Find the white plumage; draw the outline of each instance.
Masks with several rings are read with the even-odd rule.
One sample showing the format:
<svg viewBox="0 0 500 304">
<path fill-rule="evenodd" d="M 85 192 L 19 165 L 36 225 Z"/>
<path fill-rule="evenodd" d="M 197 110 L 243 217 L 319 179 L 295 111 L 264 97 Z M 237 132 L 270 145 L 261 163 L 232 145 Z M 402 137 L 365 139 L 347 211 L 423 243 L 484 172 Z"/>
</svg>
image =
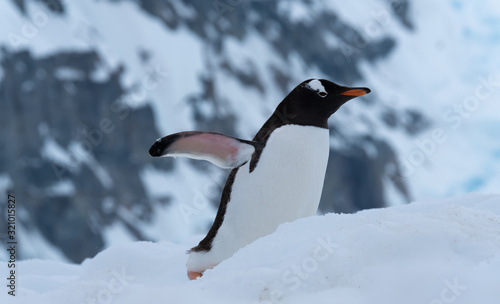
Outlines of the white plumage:
<svg viewBox="0 0 500 304">
<path fill-rule="evenodd" d="M 253 172 L 249 173 L 249 162 L 239 168 L 235 178 L 223 222 L 213 241 L 211 250 L 207 252 L 192 252 L 187 263 L 188 271 L 201 272 L 207 269 L 212 268 L 222 261 L 232 256 L 237 250 L 259 238 L 275 231 L 279 224 L 315 214 L 319 205 L 329 154 L 329 131 L 323 128 L 308 126 L 292 125 L 288 124 L 273 131 L 268 140 L 257 165 Z"/>
</svg>

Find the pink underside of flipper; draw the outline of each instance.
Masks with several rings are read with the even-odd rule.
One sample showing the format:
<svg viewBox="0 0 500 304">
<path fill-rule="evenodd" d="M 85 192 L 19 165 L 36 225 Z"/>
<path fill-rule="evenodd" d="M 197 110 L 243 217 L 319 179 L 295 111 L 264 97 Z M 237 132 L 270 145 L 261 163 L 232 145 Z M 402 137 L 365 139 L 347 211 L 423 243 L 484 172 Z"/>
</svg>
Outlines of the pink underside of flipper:
<svg viewBox="0 0 500 304">
<path fill-rule="evenodd" d="M 178 140 L 172 145 L 171 149 L 189 153 L 192 152 L 211 155 L 222 160 L 226 160 L 227 159 L 233 161 L 237 159 L 237 157 L 241 143 L 237 140 L 226 136 L 210 133 L 203 133 L 196 135 L 182 138 Z"/>
<path fill-rule="evenodd" d="M 254 146 L 251 145 L 234 138 L 220 134 L 206 132 L 182 132 L 183 135 L 173 142 L 168 148 L 165 156 L 182 156 L 197 159 L 201 159 L 209 161 L 223 168 L 235 168 L 250 160 L 251 157 L 255 150 Z"/>
</svg>

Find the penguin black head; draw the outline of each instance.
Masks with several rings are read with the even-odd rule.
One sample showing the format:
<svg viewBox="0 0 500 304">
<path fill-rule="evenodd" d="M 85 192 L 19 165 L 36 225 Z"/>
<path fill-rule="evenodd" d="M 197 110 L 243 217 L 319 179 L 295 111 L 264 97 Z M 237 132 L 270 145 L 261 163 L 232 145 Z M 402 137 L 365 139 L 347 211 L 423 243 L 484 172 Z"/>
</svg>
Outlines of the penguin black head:
<svg viewBox="0 0 500 304">
<path fill-rule="evenodd" d="M 330 81 L 322 79 L 308 79 L 300 84 L 290 92 L 280 104 L 276 110 L 275 115 L 283 117 L 286 121 L 285 123 L 317 126 L 327 128 L 327 119 L 334 113 L 346 102 L 356 97 L 370 93 L 370 89 L 361 87 L 347 87 L 338 85 Z"/>
</svg>

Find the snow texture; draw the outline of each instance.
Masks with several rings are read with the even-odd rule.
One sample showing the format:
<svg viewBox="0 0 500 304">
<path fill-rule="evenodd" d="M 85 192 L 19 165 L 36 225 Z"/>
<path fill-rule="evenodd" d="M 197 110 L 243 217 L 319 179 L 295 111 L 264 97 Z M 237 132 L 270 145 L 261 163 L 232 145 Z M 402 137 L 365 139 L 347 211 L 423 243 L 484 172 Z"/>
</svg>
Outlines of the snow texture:
<svg viewBox="0 0 500 304">
<path fill-rule="evenodd" d="M 404 303 L 409 304 L 436 303 L 499 303 L 498 275 L 500 270 L 500 195 L 469 195 L 464 197 L 363 211 L 356 214 L 330 214 L 310 217 L 281 225 L 275 233 L 257 240 L 244 248 L 196 281 L 188 281 L 185 268 L 187 244 L 138 242 L 115 245 L 79 265 L 43 260 L 22 261 L 18 263 L 18 292 L 15 303 L 206 303 Z M 13 299 L 4 292 L 0 296 L 1 303 L 14 303 Z"/>
</svg>

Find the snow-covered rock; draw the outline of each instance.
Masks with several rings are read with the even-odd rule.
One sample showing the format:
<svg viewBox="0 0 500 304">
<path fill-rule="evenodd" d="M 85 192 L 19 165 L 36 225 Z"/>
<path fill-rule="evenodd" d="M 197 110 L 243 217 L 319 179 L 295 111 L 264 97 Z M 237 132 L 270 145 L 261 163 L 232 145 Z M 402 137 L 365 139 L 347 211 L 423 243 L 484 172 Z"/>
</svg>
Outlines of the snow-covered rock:
<svg viewBox="0 0 500 304">
<path fill-rule="evenodd" d="M 281 225 L 275 233 L 257 240 L 195 281 L 189 281 L 186 276 L 185 264 L 187 257 L 185 250 L 197 240 L 180 245 L 167 242 L 133 242 L 113 246 L 78 265 L 42 260 L 21 261 L 18 265 L 18 289 L 15 303 L 283 303 L 434 303 L 498 303 L 500 296 L 498 285 L 500 270 L 500 195 L 469 195 L 451 199 L 412 203 L 408 205 L 362 211 L 355 214 L 332 214 L 310 217 Z M 10 298 L 4 291 L 0 296 L 1 303 L 13 303 Z"/>
</svg>

